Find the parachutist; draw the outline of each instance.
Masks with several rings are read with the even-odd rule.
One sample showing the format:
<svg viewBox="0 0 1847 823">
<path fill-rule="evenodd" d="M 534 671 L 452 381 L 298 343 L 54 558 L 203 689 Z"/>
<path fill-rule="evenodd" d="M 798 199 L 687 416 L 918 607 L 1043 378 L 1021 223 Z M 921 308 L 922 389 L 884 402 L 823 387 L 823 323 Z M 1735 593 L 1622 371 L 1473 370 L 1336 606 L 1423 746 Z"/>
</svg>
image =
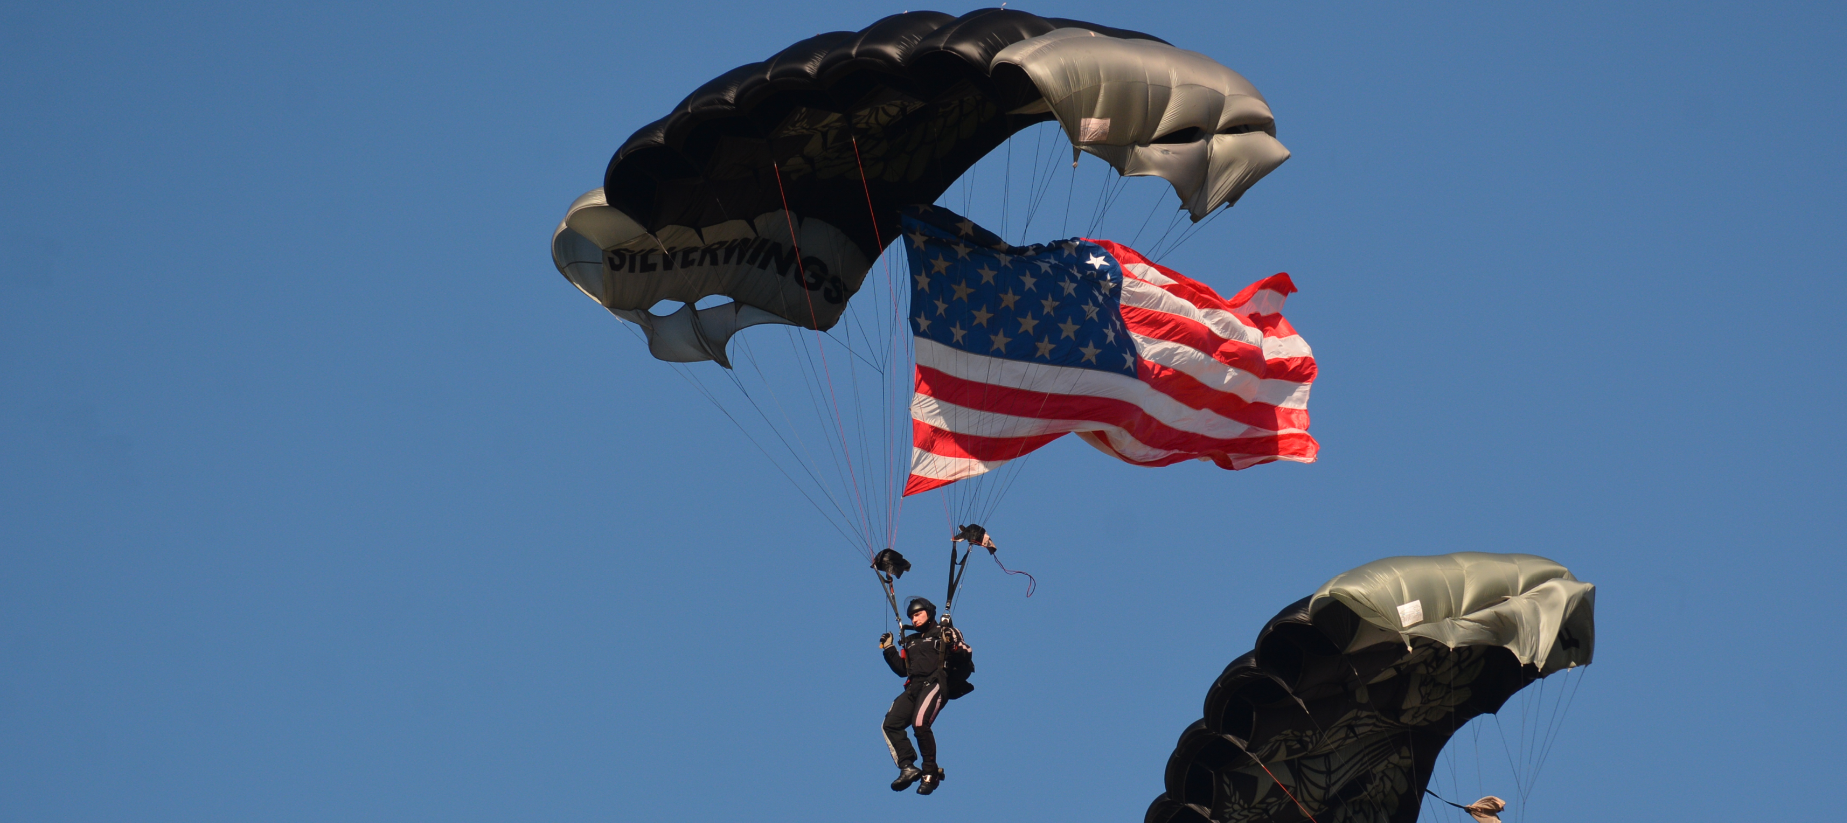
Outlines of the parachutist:
<svg viewBox="0 0 1847 823">
<path fill-rule="evenodd" d="M 889 633 L 880 639 L 884 657 L 893 672 L 906 678 L 904 691 L 893 701 L 882 725 L 893 761 L 901 773 L 891 784 L 894 791 L 901 791 L 920 779 L 919 794 L 933 793 L 944 777 L 937 763 L 936 740 L 931 726 L 947 700 L 957 698 L 972 690 L 966 676 L 973 671 L 971 650 L 955 629 L 938 624 L 935 605 L 923 597 L 913 597 L 907 602 L 908 632 L 892 644 Z M 905 733 L 907 725 L 916 739 L 915 748 Z M 922 767 L 916 765 L 921 751 Z"/>
</svg>

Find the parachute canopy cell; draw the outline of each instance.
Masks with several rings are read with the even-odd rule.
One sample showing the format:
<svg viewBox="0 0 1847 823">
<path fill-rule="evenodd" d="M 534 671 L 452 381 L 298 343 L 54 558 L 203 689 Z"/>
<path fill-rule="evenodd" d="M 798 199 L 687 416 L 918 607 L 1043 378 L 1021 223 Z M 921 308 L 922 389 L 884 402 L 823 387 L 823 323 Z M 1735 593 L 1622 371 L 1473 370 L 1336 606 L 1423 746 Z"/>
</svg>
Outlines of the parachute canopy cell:
<svg viewBox="0 0 1847 823">
<path fill-rule="evenodd" d="M 1165 770 L 1166 791 L 1148 808 L 1146 823 L 1218 821 L 1294 821 L 1306 818 L 1409 823 L 1416 820 L 1437 756 L 1452 734 L 1476 715 L 1495 712 L 1517 691 L 1541 677 L 1592 662 L 1594 586 L 1578 581 L 1561 564 L 1533 555 L 1466 552 L 1439 556 L 1386 558 L 1346 572 L 1277 614 L 1260 632 L 1255 649 L 1233 661 L 1207 692 L 1202 718 L 1183 732 Z"/>
<path fill-rule="evenodd" d="M 601 188 L 579 197 L 553 235 L 553 257 L 558 269 L 587 295 L 647 331 L 652 354 L 668 361 L 725 360 L 730 335 L 753 324 L 780 323 L 825 330 L 835 325 L 883 247 L 898 235 L 901 208 L 932 203 L 978 160 L 1023 128 L 1055 118 L 1076 147 L 1105 159 L 1125 175 L 1157 175 L 1170 181 L 1195 220 L 1237 197 L 1286 158 L 1265 100 L 1248 81 L 1211 59 L 1138 32 L 990 8 L 958 17 L 936 12 L 910 12 L 884 18 L 861 30 L 824 33 L 792 45 L 764 61 L 740 66 L 702 85 L 662 118 L 638 130 L 615 152 Z M 663 300 L 687 304 L 666 317 L 648 311 Z M 696 309 L 693 304 L 717 295 L 731 301 Z"/>
</svg>

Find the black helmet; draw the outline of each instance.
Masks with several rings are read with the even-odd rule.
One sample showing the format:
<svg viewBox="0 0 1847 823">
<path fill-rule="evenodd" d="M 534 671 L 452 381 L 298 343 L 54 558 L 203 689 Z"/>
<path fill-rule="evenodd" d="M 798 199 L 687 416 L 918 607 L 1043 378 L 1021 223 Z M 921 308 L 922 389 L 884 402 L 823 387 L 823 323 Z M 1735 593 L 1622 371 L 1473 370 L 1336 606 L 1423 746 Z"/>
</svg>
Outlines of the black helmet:
<svg viewBox="0 0 1847 823">
<path fill-rule="evenodd" d="M 936 617 L 936 608 L 932 602 L 925 598 L 920 596 L 916 596 L 909 599 L 906 610 L 907 617 L 919 611 L 923 611 L 928 613 L 930 620 L 934 621 Z"/>
</svg>

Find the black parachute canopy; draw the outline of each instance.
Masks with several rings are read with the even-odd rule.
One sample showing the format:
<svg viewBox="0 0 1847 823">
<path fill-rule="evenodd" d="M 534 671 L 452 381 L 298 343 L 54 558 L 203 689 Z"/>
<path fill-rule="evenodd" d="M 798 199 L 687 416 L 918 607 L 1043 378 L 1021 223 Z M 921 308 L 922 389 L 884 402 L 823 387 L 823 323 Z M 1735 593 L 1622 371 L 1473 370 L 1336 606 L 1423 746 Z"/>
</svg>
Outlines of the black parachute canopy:
<svg viewBox="0 0 1847 823">
<path fill-rule="evenodd" d="M 1533 555 L 1466 552 L 1440 556 L 1386 558 L 1349 571 L 1281 611 L 1260 632 L 1255 649 L 1232 661 L 1208 691 L 1202 717 L 1183 732 L 1165 770 L 1166 791 L 1149 806 L 1145 823 L 1290 823 L 1307 820 L 1415 823 L 1438 754 L 1455 731 L 1479 714 L 1496 712 L 1518 690 L 1550 673 L 1590 663 L 1594 641 L 1594 586 L 1577 581 L 1563 566 Z"/>
<path fill-rule="evenodd" d="M 1118 38 L 1165 42 L 1146 34 L 1012 10 L 986 9 L 955 17 L 941 12 L 915 11 L 886 17 L 859 31 L 832 31 L 795 43 L 766 60 L 734 68 L 696 89 L 666 116 L 635 132 L 613 156 L 603 183 L 610 203 L 653 232 L 669 225 L 703 226 L 780 209 L 785 194 L 791 211 L 826 221 L 844 230 L 870 259 L 897 234 L 900 206 L 932 203 L 969 167 L 1020 129 L 1054 118 L 1050 112 L 1008 114 L 1041 97 L 1029 79 L 1017 72 L 990 77 L 990 61 L 1006 46 L 1062 28 L 1083 29 Z M 878 224 L 876 233 L 867 211 L 868 189 Z M 857 169 L 863 164 L 867 184 L 862 188 Z"/>
<path fill-rule="evenodd" d="M 882 249 L 898 236 L 902 208 L 931 204 L 975 163 L 1024 127 L 1056 119 L 1074 148 L 1101 157 L 1124 175 L 1166 178 L 1195 220 L 1229 203 L 1288 158 L 1267 103 L 1248 81 L 1205 55 L 1179 49 L 1143 33 L 993 8 L 957 17 L 935 12 L 910 12 L 885 18 L 860 31 L 816 35 L 709 81 L 622 145 L 607 167 L 603 186 L 578 198 L 553 236 L 553 262 L 568 279 L 610 311 L 643 327 L 655 357 L 680 363 L 712 359 L 728 366 L 724 345 L 737 330 L 764 322 L 826 330 L 836 324 Z M 684 304 L 671 316 L 650 313 L 662 302 Z M 730 304 L 701 303 L 712 296 L 730 297 Z"/>
</svg>

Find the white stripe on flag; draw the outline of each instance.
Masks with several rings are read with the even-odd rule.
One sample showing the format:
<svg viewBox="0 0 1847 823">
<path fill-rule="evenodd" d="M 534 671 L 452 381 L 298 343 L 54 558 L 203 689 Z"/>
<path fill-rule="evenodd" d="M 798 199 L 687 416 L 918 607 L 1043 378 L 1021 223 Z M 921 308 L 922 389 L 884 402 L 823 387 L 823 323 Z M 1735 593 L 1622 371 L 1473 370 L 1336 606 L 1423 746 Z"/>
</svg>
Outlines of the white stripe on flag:
<svg viewBox="0 0 1847 823">
<path fill-rule="evenodd" d="M 970 381 L 1078 397 L 1102 397 L 1130 403 L 1167 427 L 1215 439 L 1228 439 L 1250 436 L 1251 427 L 1207 409 L 1193 409 L 1136 378 L 1109 372 L 993 358 L 967 353 L 925 338 L 915 340 L 917 365 Z M 1268 383 L 1287 385 L 1289 392 L 1282 399 L 1293 399 L 1295 390 L 1306 391 L 1307 385 L 1283 381 L 1259 381 L 1259 394 L 1269 391 Z M 939 427 L 968 434 L 983 434 L 974 430 L 959 430 L 932 422 Z"/>
<path fill-rule="evenodd" d="M 1220 309 L 1198 306 L 1157 286 L 1153 281 L 1143 282 L 1135 278 L 1127 278 L 1124 284 L 1122 306 L 1136 307 L 1169 314 L 1200 322 L 1220 337 L 1257 346 L 1262 343 L 1262 331 L 1229 312 Z M 1145 265 L 1135 264 L 1124 267 L 1125 271 L 1132 270 L 1139 277 L 1143 269 L 1169 283 L 1174 282 Z"/>
<path fill-rule="evenodd" d="M 1228 366 L 1190 346 L 1133 334 L 1142 359 L 1186 373 L 1211 388 L 1233 395 L 1248 402 L 1267 404 L 1285 408 L 1306 409 L 1310 384 L 1285 380 L 1257 378 L 1246 371 Z"/>
</svg>

